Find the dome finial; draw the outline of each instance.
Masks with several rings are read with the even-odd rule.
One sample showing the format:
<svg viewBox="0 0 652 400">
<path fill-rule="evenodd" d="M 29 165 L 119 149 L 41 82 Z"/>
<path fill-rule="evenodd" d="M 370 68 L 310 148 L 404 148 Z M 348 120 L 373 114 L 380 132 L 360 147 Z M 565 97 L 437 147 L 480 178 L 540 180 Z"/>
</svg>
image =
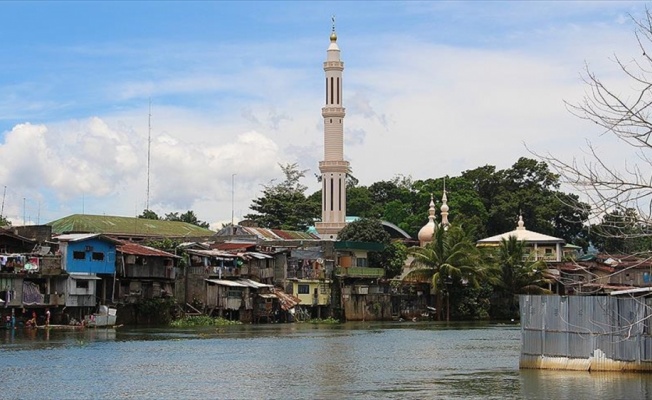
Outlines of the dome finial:
<svg viewBox="0 0 652 400">
<path fill-rule="evenodd" d="M 335 42 L 337 40 L 337 36 L 335 30 L 335 17 L 333 14 L 331 18 L 332 24 L 332 32 L 330 36 L 330 38 L 331 42 Z"/>
</svg>

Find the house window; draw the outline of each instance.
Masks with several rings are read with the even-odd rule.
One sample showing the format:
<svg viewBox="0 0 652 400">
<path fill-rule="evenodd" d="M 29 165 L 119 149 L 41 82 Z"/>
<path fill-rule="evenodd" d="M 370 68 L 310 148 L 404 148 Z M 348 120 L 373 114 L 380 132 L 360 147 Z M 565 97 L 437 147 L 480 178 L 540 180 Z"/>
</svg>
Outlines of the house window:
<svg viewBox="0 0 652 400">
<path fill-rule="evenodd" d="M 93 252 L 92 255 L 92 260 L 95 261 L 104 261 L 104 253 L 100 252 Z"/>
<path fill-rule="evenodd" d="M 356 258 L 356 267 L 368 267 L 368 259 L 366 258 Z"/>
<path fill-rule="evenodd" d="M 550 248 L 546 248 L 545 250 L 545 254 L 547 255 L 551 255 L 552 253 L 552 249 Z"/>
<path fill-rule="evenodd" d="M 89 281 L 87 280 L 75 280 L 77 289 L 89 289 Z"/>
<path fill-rule="evenodd" d="M 74 251 L 73 254 L 73 259 L 78 260 L 84 260 L 85 258 L 85 252 L 81 251 Z"/>
<path fill-rule="evenodd" d="M 298 294 L 310 294 L 310 290 L 309 285 L 305 284 L 299 284 L 298 287 Z"/>
</svg>

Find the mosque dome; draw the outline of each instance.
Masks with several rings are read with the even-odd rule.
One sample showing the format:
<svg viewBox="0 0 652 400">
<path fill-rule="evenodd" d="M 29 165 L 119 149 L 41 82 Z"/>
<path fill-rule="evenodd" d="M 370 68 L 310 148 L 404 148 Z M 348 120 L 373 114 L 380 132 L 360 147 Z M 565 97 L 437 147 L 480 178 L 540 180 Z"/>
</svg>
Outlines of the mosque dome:
<svg viewBox="0 0 652 400">
<path fill-rule="evenodd" d="M 435 215 L 435 206 L 432 194 L 429 209 L 429 220 L 427 224 L 422 227 L 418 233 L 418 237 L 419 241 L 422 246 L 428 243 L 432 242 L 435 230 L 436 230 Z"/>
</svg>

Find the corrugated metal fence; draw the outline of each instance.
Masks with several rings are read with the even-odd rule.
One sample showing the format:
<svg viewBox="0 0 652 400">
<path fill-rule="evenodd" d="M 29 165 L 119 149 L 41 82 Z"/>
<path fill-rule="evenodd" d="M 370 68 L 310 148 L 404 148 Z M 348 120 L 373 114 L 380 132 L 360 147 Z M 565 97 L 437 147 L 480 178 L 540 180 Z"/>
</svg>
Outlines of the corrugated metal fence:
<svg viewBox="0 0 652 400">
<path fill-rule="evenodd" d="M 652 299 L 638 298 L 620 298 L 609 296 L 546 296 L 522 295 L 519 300 L 522 332 L 520 368 L 589 370 L 613 370 L 652 371 Z"/>
</svg>

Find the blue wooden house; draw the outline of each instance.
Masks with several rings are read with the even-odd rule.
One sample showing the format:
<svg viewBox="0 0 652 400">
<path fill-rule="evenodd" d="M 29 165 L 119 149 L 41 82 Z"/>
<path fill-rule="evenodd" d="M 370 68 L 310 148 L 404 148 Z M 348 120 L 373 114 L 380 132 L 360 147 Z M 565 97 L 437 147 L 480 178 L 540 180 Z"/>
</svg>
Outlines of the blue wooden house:
<svg viewBox="0 0 652 400">
<path fill-rule="evenodd" d="M 62 258 L 62 269 L 70 274 L 107 274 L 114 275 L 116 270 L 116 247 L 120 242 L 100 234 L 65 234 L 55 237 L 59 242 L 59 248 Z"/>
</svg>

